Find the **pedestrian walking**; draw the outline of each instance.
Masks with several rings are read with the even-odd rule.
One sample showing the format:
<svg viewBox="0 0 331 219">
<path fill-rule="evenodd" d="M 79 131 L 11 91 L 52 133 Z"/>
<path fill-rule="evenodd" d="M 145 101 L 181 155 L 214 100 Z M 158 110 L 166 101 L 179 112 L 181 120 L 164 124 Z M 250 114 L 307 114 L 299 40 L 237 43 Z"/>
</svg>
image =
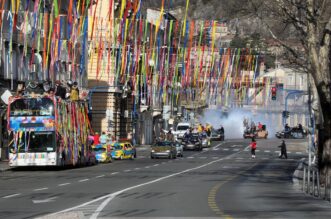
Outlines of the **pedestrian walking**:
<svg viewBox="0 0 331 219">
<path fill-rule="evenodd" d="M 283 140 L 281 145 L 277 147 L 280 147 L 281 149 L 281 153 L 279 157 L 279 158 L 283 158 L 287 159 L 287 150 L 286 145 L 284 140 Z"/>
<path fill-rule="evenodd" d="M 255 156 L 255 152 L 257 145 L 257 144 L 254 137 L 253 136 L 252 141 L 250 144 L 251 149 L 251 153 L 252 159 L 255 159 L 256 155 Z"/>
</svg>

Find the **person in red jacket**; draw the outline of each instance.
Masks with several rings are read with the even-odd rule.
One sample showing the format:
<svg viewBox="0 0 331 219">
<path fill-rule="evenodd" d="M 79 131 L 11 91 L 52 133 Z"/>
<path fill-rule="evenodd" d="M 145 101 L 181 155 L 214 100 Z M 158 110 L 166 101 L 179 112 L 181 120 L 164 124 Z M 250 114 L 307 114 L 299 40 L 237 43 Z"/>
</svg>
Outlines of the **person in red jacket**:
<svg viewBox="0 0 331 219">
<path fill-rule="evenodd" d="M 250 143 L 251 151 L 252 159 L 255 159 L 255 152 L 257 144 L 254 137 L 252 139 L 251 145 Z"/>
<path fill-rule="evenodd" d="M 100 144 L 100 136 L 98 132 L 95 132 L 94 139 L 94 143 L 92 144 L 96 145 Z"/>
</svg>

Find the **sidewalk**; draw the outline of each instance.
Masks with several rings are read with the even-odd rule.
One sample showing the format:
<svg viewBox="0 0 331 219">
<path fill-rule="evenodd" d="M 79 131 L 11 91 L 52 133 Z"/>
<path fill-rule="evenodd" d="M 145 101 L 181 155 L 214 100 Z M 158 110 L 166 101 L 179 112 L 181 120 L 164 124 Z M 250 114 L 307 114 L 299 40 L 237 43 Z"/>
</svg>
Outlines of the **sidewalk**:
<svg viewBox="0 0 331 219">
<path fill-rule="evenodd" d="M 9 170 L 10 168 L 8 164 L 8 161 L 4 161 L 0 160 L 0 172 L 3 172 Z"/>
</svg>

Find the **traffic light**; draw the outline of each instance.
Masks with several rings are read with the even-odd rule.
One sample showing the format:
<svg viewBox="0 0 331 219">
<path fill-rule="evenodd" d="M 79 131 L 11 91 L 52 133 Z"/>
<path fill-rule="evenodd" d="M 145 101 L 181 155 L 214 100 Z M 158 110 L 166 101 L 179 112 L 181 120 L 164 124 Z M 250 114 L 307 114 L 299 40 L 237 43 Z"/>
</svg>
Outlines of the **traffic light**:
<svg viewBox="0 0 331 219">
<path fill-rule="evenodd" d="M 288 112 L 290 111 L 283 111 L 282 114 L 283 118 L 288 118 L 290 113 Z"/>
<path fill-rule="evenodd" d="M 271 92 L 272 100 L 276 100 L 277 92 L 277 88 L 276 87 L 272 87 Z"/>
</svg>

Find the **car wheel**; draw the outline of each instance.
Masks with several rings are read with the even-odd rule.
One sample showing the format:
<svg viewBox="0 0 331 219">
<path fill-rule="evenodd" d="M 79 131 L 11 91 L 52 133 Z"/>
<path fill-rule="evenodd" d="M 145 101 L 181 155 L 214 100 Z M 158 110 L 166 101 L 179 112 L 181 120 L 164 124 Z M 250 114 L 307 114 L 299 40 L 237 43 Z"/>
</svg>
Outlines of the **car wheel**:
<svg viewBox="0 0 331 219">
<path fill-rule="evenodd" d="M 120 157 L 120 160 L 123 160 L 124 158 L 122 154 Z"/>
<path fill-rule="evenodd" d="M 130 160 L 134 160 L 134 156 L 133 153 L 130 157 Z"/>
</svg>

